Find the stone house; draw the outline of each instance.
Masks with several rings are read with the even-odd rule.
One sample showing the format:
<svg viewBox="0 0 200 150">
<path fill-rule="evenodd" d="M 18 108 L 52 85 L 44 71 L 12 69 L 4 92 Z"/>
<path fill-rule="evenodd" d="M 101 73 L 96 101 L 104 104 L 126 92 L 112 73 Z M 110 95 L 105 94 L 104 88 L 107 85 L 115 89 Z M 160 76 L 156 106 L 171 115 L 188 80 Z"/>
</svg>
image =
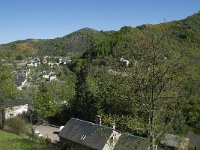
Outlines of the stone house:
<svg viewBox="0 0 200 150">
<path fill-rule="evenodd" d="M 65 146 L 64 150 L 72 149 L 73 150 L 137 150 L 139 149 L 143 150 L 148 149 L 149 145 L 148 143 L 148 139 L 142 137 L 129 134 L 121 133 L 120 132 L 115 130 L 115 126 L 111 127 L 106 127 L 108 126 L 101 125 L 101 118 L 97 119 L 97 123 L 93 123 L 75 118 L 71 118 L 66 124 L 59 134 L 60 139 L 61 143 Z M 156 149 L 160 150 L 169 149 L 173 150 L 174 149 L 186 150 L 188 149 L 189 139 L 187 138 L 176 135 L 170 134 L 164 134 L 159 145 L 156 145 Z M 198 147 L 198 140 L 200 139 L 195 136 L 190 134 L 190 139 L 191 137 L 193 138 L 193 142 L 195 145 L 195 147 Z"/>
<path fill-rule="evenodd" d="M 114 128 L 103 126 L 101 124 L 97 124 L 82 120 L 75 118 L 71 118 L 64 127 L 59 134 L 60 140 L 66 147 L 67 148 L 65 149 L 70 148 L 74 150 L 113 150 L 118 141 L 120 136 L 121 136 L 121 133 L 117 132 Z"/>
</svg>

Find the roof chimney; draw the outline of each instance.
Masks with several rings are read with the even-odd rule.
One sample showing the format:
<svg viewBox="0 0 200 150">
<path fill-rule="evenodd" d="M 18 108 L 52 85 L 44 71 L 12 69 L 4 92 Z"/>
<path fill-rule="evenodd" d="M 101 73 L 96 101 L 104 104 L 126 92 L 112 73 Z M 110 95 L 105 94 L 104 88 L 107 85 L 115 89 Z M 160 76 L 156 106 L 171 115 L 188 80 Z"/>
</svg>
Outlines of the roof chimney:
<svg viewBox="0 0 200 150">
<path fill-rule="evenodd" d="M 96 123 L 100 125 L 101 125 L 102 121 L 101 122 L 101 117 L 102 116 L 98 115 L 96 117 Z"/>
<path fill-rule="evenodd" d="M 112 123 L 112 126 L 115 131 L 116 128 L 116 124 L 114 123 Z"/>
</svg>

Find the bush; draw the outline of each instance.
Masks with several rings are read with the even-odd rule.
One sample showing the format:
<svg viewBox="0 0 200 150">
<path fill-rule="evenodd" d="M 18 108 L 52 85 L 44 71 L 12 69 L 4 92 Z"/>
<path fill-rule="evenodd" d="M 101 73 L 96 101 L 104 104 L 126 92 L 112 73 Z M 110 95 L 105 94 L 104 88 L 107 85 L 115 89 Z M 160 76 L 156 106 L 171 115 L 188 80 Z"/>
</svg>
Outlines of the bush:
<svg viewBox="0 0 200 150">
<path fill-rule="evenodd" d="M 26 134 L 28 130 L 28 126 L 26 122 L 22 119 L 19 117 L 13 117 L 15 118 L 11 118 L 7 120 L 6 119 L 5 129 L 19 135 L 22 134 Z"/>
</svg>

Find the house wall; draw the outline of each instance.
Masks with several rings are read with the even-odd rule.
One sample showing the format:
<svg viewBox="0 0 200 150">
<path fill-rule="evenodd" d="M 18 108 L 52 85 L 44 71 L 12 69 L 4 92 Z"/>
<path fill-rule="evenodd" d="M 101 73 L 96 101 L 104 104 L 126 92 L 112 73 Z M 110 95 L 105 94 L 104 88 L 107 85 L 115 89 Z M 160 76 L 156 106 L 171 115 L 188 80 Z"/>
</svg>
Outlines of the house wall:
<svg viewBox="0 0 200 150">
<path fill-rule="evenodd" d="M 60 138 L 60 140 L 63 146 L 62 145 L 63 149 L 64 150 L 96 150 L 91 148 L 90 148 L 80 144 L 67 140 L 63 138 Z"/>
<path fill-rule="evenodd" d="M 18 115 L 24 113 L 22 112 L 27 112 L 28 110 L 28 104 L 24 104 L 26 105 L 15 106 L 11 108 L 7 108 L 5 112 L 5 119 L 13 118 L 14 117 Z"/>
<path fill-rule="evenodd" d="M 113 150 L 118 141 L 120 136 L 121 136 L 121 134 L 115 131 L 114 130 L 110 137 L 108 141 L 106 143 L 103 149 L 101 150 Z"/>
</svg>

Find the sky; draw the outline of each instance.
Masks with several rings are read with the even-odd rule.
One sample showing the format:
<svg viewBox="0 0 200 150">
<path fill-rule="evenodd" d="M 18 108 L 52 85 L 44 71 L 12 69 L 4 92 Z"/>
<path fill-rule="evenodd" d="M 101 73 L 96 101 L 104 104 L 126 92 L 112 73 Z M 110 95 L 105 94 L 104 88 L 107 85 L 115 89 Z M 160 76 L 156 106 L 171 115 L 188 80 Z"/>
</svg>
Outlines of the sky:
<svg viewBox="0 0 200 150">
<path fill-rule="evenodd" d="M 23 40 L 28 38 L 45 39 L 60 37 L 82 28 L 87 27 L 105 31 L 112 30 L 118 30 L 124 26 L 131 26 L 133 27 L 148 23 L 152 24 L 156 24 L 168 21 L 184 19 L 186 17 L 200 11 L 200 0 L 0 0 L 0 44 L 11 42 L 17 40 Z"/>
</svg>

